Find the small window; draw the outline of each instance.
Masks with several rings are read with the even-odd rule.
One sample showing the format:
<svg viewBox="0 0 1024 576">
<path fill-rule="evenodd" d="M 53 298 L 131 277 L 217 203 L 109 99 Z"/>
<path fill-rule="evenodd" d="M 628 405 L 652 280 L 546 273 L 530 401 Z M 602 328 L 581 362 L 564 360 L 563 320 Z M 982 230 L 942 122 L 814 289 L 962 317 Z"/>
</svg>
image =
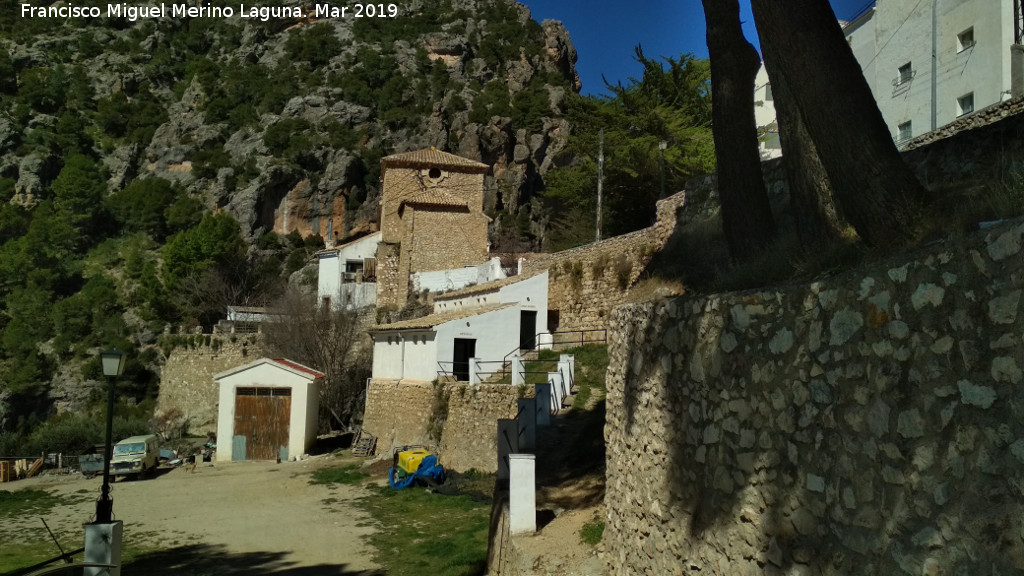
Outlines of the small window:
<svg viewBox="0 0 1024 576">
<path fill-rule="evenodd" d="M 912 139 L 912 122 L 908 121 L 898 125 L 898 131 L 897 142 L 903 142 Z"/>
<path fill-rule="evenodd" d="M 974 112 L 974 99 L 973 92 L 957 98 L 958 117 L 960 116 Z"/>
<path fill-rule="evenodd" d="M 911 63 L 907 61 L 907 63 L 903 65 L 898 68 L 898 75 L 896 84 L 901 85 L 910 81 L 911 81 L 914 75 Z"/>
<path fill-rule="evenodd" d="M 960 52 L 970 49 L 975 45 L 975 40 L 973 27 L 971 27 L 958 34 L 957 39 L 957 51 Z"/>
<path fill-rule="evenodd" d="M 765 85 L 765 101 L 772 101 L 774 100 L 773 95 L 772 88 L 770 83 L 769 83 Z"/>
<path fill-rule="evenodd" d="M 440 169 L 436 167 L 432 168 L 429 169 L 428 176 L 432 179 L 437 179 L 441 177 L 442 173 Z"/>
</svg>

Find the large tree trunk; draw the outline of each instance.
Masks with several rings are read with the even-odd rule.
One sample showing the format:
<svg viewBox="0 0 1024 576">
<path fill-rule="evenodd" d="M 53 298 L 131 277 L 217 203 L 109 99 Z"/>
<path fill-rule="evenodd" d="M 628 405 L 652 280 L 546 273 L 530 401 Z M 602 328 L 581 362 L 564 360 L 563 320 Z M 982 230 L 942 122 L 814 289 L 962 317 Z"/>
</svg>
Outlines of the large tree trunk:
<svg viewBox="0 0 1024 576">
<path fill-rule="evenodd" d="M 732 257 L 737 260 L 748 259 L 759 254 L 775 232 L 775 225 L 762 177 L 757 142 L 753 97 L 754 79 L 760 66 L 760 60 L 756 51 L 743 36 L 737 0 L 702 0 L 707 24 L 707 41 L 711 63 L 713 133 L 717 165 L 718 183 L 724 231 Z"/>
<path fill-rule="evenodd" d="M 774 59 L 773 66 L 786 79 L 794 102 L 827 172 L 843 214 L 866 244 L 873 246 L 902 246 L 919 233 L 917 221 L 927 200 L 926 191 L 900 157 L 868 85 L 827 0 L 752 0 L 753 13 L 762 42 L 767 36 L 780 57 Z"/>
<path fill-rule="evenodd" d="M 783 57 L 778 51 L 770 36 L 761 38 L 761 47 L 773 95 L 780 140 L 783 152 L 782 162 L 789 186 L 790 206 L 799 240 L 804 250 L 810 250 L 825 244 L 830 244 L 841 238 L 844 225 L 837 211 L 828 175 L 820 159 L 816 148 L 806 128 L 793 99 L 785 73 L 776 66 L 776 61 Z"/>
</svg>

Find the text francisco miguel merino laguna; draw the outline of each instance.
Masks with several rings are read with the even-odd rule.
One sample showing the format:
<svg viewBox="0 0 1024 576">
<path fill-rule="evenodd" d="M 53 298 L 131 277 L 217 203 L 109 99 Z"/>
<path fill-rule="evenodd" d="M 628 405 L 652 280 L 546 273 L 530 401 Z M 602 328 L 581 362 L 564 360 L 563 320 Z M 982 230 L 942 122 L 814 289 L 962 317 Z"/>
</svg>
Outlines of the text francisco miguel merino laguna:
<svg viewBox="0 0 1024 576">
<path fill-rule="evenodd" d="M 148 19 L 169 17 L 174 18 L 231 18 L 237 16 L 265 21 L 274 18 L 301 18 L 306 16 L 299 6 L 248 6 L 241 4 L 237 6 L 224 6 L 177 4 L 156 4 L 140 6 L 123 4 L 107 4 L 105 11 L 100 6 L 74 6 L 67 4 L 52 5 L 43 7 L 21 4 L 21 17 L 26 18 L 54 18 L 65 19 L 106 17 L 111 18 L 122 18 L 132 21 L 142 18 Z M 341 7 L 325 4 L 316 4 L 312 16 L 320 18 L 346 17 L 348 7 Z"/>
</svg>

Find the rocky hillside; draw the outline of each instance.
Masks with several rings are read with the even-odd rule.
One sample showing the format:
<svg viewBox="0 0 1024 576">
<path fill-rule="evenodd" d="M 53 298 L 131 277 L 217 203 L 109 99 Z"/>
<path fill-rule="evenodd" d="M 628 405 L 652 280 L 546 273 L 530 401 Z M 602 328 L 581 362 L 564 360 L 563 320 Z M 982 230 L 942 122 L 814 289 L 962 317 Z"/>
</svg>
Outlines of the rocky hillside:
<svg viewBox="0 0 1024 576">
<path fill-rule="evenodd" d="M 537 195 L 555 155 L 565 148 L 570 129 L 562 109 L 580 85 L 574 69 L 575 50 L 560 23 L 533 21 L 525 8 L 510 0 L 408 0 L 396 4 L 393 17 L 356 18 L 351 4 L 346 14 L 318 14 L 313 4 L 284 4 L 286 14 L 242 18 L 239 4 L 232 17 L 108 16 L 106 4 L 95 4 L 99 17 L 28 17 L 14 0 L 0 0 L 0 452 L 33 430 L 61 405 L 78 410 L 101 397 L 97 351 L 113 345 L 129 353 L 129 365 L 119 391 L 141 403 L 156 395 L 164 343 L 159 336 L 167 325 L 209 326 L 224 314 L 224 305 L 265 302 L 281 293 L 281 282 L 303 266 L 325 239 L 339 241 L 371 228 L 376 220 L 381 156 L 431 145 L 489 163 L 485 211 L 493 218 L 492 238 L 540 244 L 545 226 Z M 68 7 L 61 2 L 37 9 L 57 12 Z M 92 2 L 71 5 L 88 10 Z"/>
<path fill-rule="evenodd" d="M 244 236 L 254 239 L 266 232 L 331 235 L 340 239 L 371 227 L 379 194 L 379 157 L 431 145 L 492 164 L 485 205 L 498 227 L 525 208 L 569 133 L 560 106 L 568 91 L 580 89 L 574 66 L 576 55 L 567 33 L 558 22 L 535 23 L 526 8 L 510 0 L 412 0 L 397 4 L 394 18 L 355 18 L 351 7 L 345 16 L 317 15 L 311 4 L 292 4 L 302 16 L 261 19 L 228 18 L 139 18 L 133 23 L 123 16 L 73 20 L 22 18 L 3 24 L 0 89 L 14 105 L 0 112 L 0 173 L 12 202 L 32 206 L 47 197 L 68 153 L 68 142 L 103 161 L 112 193 L 140 178 L 156 176 L 180 185 L 208 209 L 224 208 L 241 223 Z"/>
</svg>

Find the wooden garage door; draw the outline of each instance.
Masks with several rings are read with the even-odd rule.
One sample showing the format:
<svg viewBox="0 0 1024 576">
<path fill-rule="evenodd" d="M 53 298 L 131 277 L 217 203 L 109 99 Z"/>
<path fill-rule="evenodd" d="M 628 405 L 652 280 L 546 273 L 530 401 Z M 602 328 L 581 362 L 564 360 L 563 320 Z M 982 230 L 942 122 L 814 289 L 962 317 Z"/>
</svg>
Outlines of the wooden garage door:
<svg viewBox="0 0 1024 576">
<path fill-rule="evenodd" d="M 245 460 L 272 460 L 277 458 L 280 453 L 280 447 L 288 445 L 290 416 L 291 388 L 238 388 L 236 398 L 234 435 L 246 437 L 246 449 Z"/>
</svg>

